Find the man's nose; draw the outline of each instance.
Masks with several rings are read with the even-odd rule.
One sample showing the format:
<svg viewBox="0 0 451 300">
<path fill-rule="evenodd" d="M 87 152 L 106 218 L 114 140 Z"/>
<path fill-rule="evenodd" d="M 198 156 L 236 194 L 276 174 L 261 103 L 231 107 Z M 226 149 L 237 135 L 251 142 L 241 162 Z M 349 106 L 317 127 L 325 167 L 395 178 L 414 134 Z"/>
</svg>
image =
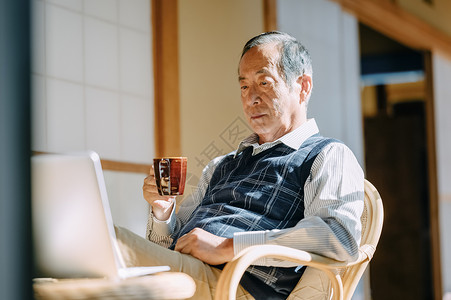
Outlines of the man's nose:
<svg viewBox="0 0 451 300">
<path fill-rule="evenodd" d="M 249 85 L 248 97 L 247 98 L 248 105 L 256 105 L 260 103 L 261 101 L 260 93 L 258 89 L 255 85 L 251 85 L 250 87 Z"/>
</svg>

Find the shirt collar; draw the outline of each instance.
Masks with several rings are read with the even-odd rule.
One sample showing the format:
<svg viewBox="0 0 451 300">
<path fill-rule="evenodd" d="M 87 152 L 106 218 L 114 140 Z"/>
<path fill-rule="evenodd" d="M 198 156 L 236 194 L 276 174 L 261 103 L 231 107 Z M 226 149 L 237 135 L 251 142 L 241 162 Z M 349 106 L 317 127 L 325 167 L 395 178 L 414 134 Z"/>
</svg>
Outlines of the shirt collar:
<svg viewBox="0 0 451 300">
<path fill-rule="evenodd" d="M 253 147 L 253 156 L 268 149 L 280 143 L 282 143 L 293 149 L 298 150 L 304 141 L 308 139 L 311 136 L 319 132 L 315 119 L 310 119 L 299 127 L 283 136 L 275 141 L 265 143 L 261 145 L 258 144 L 258 135 L 254 133 L 249 136 L 242 141 L 237 148 L 235 156 L 249 147 Z"/>
</svg>

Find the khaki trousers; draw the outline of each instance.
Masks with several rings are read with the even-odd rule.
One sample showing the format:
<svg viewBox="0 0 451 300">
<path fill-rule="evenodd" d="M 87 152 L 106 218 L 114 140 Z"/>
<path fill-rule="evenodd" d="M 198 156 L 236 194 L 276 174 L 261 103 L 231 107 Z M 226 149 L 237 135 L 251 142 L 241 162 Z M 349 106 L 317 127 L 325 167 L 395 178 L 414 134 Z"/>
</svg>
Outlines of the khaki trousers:
<svg viewBox="0 0 451 300">
<path fill-rule="evenodd" d="M 172 272 L 182 272 L 192 277 L 196 284 L 196 291 L 192 299 L 206 300 L 213 299 L 215 293 L 217 282 L 222 271 L 213 267 L 189 255 L 184 254 L 165 248 L 143 238 L 124 228 L 119 227 L 115 227 L 118 244 L 127 267 L 140 266 L 151 266 L 166 265 L 170 266 Z M 245 289 L 239 286 L 237 292 L 237 300 L 250 300 L 254 299 Z"/>
</svg>

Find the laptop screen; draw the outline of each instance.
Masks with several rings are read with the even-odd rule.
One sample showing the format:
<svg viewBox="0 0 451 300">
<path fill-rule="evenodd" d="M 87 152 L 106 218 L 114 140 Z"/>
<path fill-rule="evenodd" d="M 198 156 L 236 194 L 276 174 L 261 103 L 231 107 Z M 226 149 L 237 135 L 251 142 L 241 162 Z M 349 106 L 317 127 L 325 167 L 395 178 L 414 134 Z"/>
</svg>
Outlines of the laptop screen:
<svg viewBox="0 0 451 300">
<path fill-rule="evenodd" d="M 39 276 L 64 277 L 112 277 L 117 276 L 118 268 L 122 267 L 121 257 L 117 249 L 115 234 L 99 157 L 95 152 L 75 154 L 61 154 L 38 155 L 32 157 L 32 200 L 33 234 L 37 272 Z"/>
</svg>

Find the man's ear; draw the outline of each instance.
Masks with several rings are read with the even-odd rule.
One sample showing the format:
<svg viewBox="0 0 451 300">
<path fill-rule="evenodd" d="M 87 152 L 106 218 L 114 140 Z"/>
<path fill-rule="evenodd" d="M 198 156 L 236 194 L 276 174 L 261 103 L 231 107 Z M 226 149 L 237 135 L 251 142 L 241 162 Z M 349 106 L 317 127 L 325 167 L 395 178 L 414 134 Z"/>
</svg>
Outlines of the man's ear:
<svg viewBox="0 0 451 300">
<path fill-rule="evenodd" d="M 297 79 L 297 83 L 301 86 L 300 97 L 300 101 L 302 102 L 307 100 L 312 90 L 313 85 L 312 78 L 310 75 L 304 74 Z"/>
</svg>

